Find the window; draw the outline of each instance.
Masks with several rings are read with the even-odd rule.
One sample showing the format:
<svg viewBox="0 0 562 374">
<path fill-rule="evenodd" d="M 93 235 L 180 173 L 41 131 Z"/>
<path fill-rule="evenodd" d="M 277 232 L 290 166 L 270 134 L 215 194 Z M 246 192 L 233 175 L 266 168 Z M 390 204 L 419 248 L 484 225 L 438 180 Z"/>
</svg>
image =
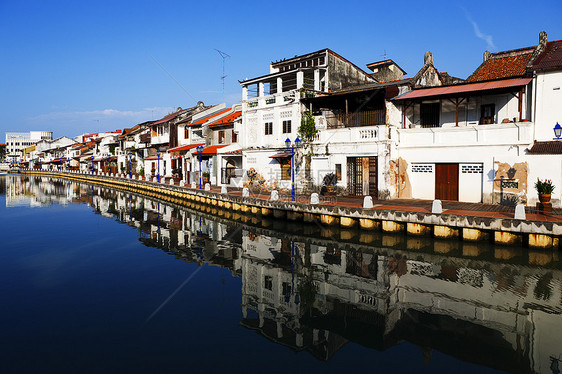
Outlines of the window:
<svg viewBox="0 0 562 374">
<path fill-rule="evenodd" d="M 273 131 L 273 123 L 271 122 L 266 122 L 264 125 L 265 135 L 272 135 Z"/>
<path fill-rule="evenodd" d="M 439 127 L 439 121 L 440 103 L 439 102 L 435 103 L 424 103 L 420 104 L 420 118 L 422 127 Z"/>
<path fill-rule="evenodd" d="M 189 139 L 189 127 L 185 127 L 184 130 L 184 137 L 185 139 Z"/>
<path fill-rule="evenodd" d="M 493 104 L 486 104 L 481 106 L 481 113 L 480 124 L 490 124 L 495 123 L 495 105 Z"/>
<path fill-rule="evenodd" d="M 283 121 L 283 133 L 291 133 L 291 120 L 285 120 L 287 121 Z"/>
<path fill-rule="evenodd" d="M 341 164 L 335 164 L 336 174 L 337 180 L 340 181 L 341 181 L 341 173 L 342 171 Z"/>
<path fill-rule="evenodd" d="M 232 131 L 232 143 L 237 143 L 238 139 L 238 135 L 233 129 Z"/>
<path fill-rule="evenodd" d="M 219 132 L 218 130 L 218 142 L 219 144 L 223 144 L 225 141 L 225 132 L 224 130 L 220 130 Z"/>
<path fill-rule="evenodd" d="M 273 282 L 272 282 L 273 280 L 271 276 L 265 276 L 264 279 L 264 288 L 270 290 L 272 290 Z"/>
</svg>

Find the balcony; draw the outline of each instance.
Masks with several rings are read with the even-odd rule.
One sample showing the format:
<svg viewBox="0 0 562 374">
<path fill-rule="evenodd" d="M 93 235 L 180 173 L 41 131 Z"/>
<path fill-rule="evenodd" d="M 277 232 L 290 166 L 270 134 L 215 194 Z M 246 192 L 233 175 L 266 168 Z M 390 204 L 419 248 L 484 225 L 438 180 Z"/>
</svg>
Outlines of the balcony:
<svg viewBox="0 0 562 374">
<path fill-rule="evenodd" d="M 326 120 L 326 128 L 331 129 L 353 127 L 380 125 L 384 125 L 386 122 L 386 111 L 384 110 L 378 110 L 358 112 L 345 114 L 346 113 L 323 116 Z"/>
<path fill-rule="evenodd" d="M 432 146 L 461 146 L 484 145 L 520 145 L 531 144 L 533 141 L 533 124 L 529 122 L 523 122 L 519 123 L 506 123 L 490 125 L 478 125 L 451 127 L 398 129 L 399 139 L 401 148 L 410 148 Z"/>
</svg>

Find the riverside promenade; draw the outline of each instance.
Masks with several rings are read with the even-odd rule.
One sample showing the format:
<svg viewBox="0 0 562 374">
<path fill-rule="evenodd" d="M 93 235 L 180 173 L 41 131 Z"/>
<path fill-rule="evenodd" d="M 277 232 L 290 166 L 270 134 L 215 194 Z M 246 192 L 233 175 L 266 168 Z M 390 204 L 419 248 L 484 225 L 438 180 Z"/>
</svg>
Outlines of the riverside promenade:
<svg viewBox="0 0 562 374">
<path fill-rule="evenodd" d="M 20 174 L 59 177 L 109 186 L 151 196 L 158 196 L 176 203 L 184 202 L 194 208 L 216 213 L 228 211 L 238 214 L 285 219 L 292 221 L 317 222 L 327 226 L 339 226 L 343 228 L 357 228 L 363 230 L 381 230 L 385 232 L 418 236 L 430 236 L 434 238 L 469 241 L 487 241 L 502 245 L 520 245 L 535 248 L 546 248 L 558 250 L 562 231 L 562 210 L 556 209 L 549 213 L 541 214 L 530 207 L 525 208 L 525 219 L 515 219 L 515 207 L 511 206 L 443 201 L 441 213 L 432 212 L 433 201 L 408 199 L 382 200 L 373 200 L 372 207 L 364 208 L 362 198 L 339 196 L 319 196 L 317 201 L 312 201 L 310 196 L 298 196 L 295 202 L 291 202 L 291 195 L 279 194 L 278 199 L 271 199 L 271 193 L 250 192 L 237 188 L 222 189 L 215 187 L 204 189 L 191 188 L 171 181 L 160 183 L 150 180 L 130 178 L 126 175 L 114 176 L 71 172 L 32 170 L 18 170 Z"/>
</svg>

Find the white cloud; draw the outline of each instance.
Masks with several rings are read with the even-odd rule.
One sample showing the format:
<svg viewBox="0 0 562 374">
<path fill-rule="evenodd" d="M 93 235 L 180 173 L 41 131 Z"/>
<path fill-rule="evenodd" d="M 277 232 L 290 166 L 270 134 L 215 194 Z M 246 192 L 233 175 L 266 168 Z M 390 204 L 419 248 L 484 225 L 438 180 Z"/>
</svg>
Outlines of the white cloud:
<svg viewBox="0 0 562 374">
<path fill-rule="evenodd" d="M 75 136 L 84 133 L 88 133 L 102 131 L 110 131 L 132 127 L 139 123 L 151 120 L 157 120 L 169 113 L 175 111 L 175 107 L 152 107 L 139 110 L 128 110 L 106 109 L 87 111 L 56 111 L 42 114 L 32 117 L 26 119 L 28 127 L 44 129 L 55 132 L 55 136 Z"/>
<path fill-rule="evenodd" d="M 466 19 L 472 24 L 475 36 L 485 41 L 487 45 L 487 48 L 491 50 L 495 50 L 496 48 L 495 44 L 493 43 L 493 39 L 492 35 L 488 35 L 481 32 L 479 27 L 477 23 L 473 20 L 467 10 L 463 8 L 460 8 L 464 11 Z"/>
</svg>

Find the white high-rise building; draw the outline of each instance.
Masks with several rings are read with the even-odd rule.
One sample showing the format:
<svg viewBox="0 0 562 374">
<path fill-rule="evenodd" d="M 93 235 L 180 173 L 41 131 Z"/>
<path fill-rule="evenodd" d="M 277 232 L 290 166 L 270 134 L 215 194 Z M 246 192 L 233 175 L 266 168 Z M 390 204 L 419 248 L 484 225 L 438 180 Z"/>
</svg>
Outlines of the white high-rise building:
<svg viewBox="0 0 562 374">
<path fill-rule="evenodd" d="M 46 140 L 50 141 L 53 140 L 53 133 L 49 131 L 32 131 L 28 132 L 6 132 L 6 153 L 7 157 L 10 162 L 17 162 L 21 160 L 23 153 L 23 149 L 41 140 Z"/>
</svg>

